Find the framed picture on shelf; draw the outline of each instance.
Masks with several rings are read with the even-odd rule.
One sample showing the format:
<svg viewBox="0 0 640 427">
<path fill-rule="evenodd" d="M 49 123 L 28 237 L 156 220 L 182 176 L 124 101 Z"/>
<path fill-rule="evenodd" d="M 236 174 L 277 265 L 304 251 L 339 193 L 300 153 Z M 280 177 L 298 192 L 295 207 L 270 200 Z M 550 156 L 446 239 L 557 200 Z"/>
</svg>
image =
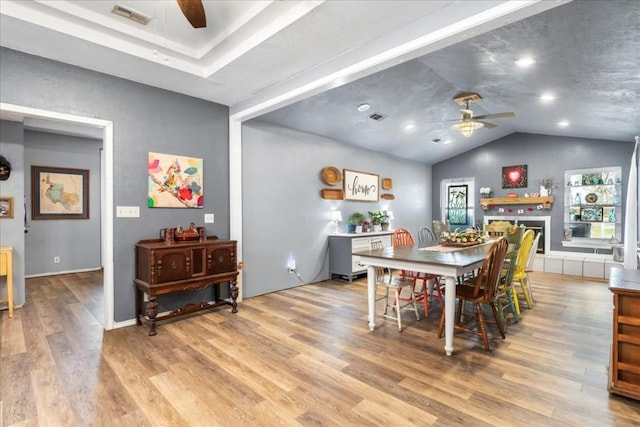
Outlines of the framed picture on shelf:
<svg viewBox="0 0 640 427">
<path fill-rule="evenodd" d="M 603 207 L 590 207 L 588 208 L 582 208 L 580 212 L 581 220 L 591 222 L 603 222 Z"/>
<path fill-rule="evenodd" d="M 13 210 L 13 197 L 0 197 L 0 219 L 9 219 L 13 218 L 14 215 Z"/>
<path fill-rule="evenodd" d="M 89 170 L 46 166 L 39 166 L 33 165 L 31 168 L 32 220 L 88 219 L 89 219 Z"/>
<path fill-rule="evenodd" d="M 582 177 L 582 185 L 599 185 L 603 184 L 603 182 L 602 173 L 594 173 L 590 174 L 583 174 Z"/>
</svg>

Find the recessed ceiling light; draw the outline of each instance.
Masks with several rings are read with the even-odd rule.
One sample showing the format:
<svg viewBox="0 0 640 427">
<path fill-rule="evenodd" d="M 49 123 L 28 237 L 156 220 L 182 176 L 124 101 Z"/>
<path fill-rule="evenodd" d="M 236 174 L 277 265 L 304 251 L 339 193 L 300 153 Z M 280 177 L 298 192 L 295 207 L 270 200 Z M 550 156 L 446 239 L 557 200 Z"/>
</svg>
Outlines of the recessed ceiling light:
<svg viewBox="0 0 640 427">
<path fill-rule="evenodd" d="M 518 58 L 514 63 L 520 67 L 527 67 L 531 66 L 536 63 L 536 60 L 532 57 L 521 57 L 523 58 Z"/>
<path fill-rule="evenodd" d="M 370 108 L 370 104 L 366 103 L 364 103 L 357 106 L 357 111 L 363 112 L 368 110 Z"/>
<path fill-rule="evenodd" d="M 545 93 L 541 95 L 539 99 L 543 102 L 550 102 L 556 99 L 556 96 L 552 93 Z"/>
<path fill-rule="evenodd" d="M 561 127 L 565 127 L 569 126 L 570 123 L 569 122 L 565 120 L 566 121 L 561 121 L 556 124 Z"/>
<path fill-rule="evenodd" d="M 404 128 L 405 131 L 408 132 L 415 130 L 415 124 L 411 123 L 409 123 L 405 125 Z"/>
</svg>

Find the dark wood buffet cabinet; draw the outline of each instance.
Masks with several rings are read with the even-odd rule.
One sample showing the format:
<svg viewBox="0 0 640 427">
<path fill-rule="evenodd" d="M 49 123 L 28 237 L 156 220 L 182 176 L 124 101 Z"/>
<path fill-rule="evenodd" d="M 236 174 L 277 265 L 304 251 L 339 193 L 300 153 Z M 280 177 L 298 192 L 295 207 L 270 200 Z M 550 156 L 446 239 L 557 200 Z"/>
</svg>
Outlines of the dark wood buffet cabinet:
<svg viewBox="0 0 640 427">
<path fill-rule="evenodd" d="M 199 311 L 225 305 L 231 306 L 233 314 L 237 312 L 238 288 L 237 284 L 238 268 L 236 253 L 236 241 L 220 240 L 214 237 L 203 237 L 196 241 L 170 242 L 162 239 L 142 240 L 136 244 L 136 277 L 134 281 L 136 289 L 136 316 L 138 325 L 149 324 L 149 336 L 156 335 L 156 322 Z M 157 297 L 175 292 L 200 290 L 213 286 L 214 296 L 211 301 L 204 301 L 197 304 L 190 303 L 159 315 Z M 221 285 L 228 285 L 230 298 L 220 298 L 220 289 Z M 148 296 L 144 305 L 144 294 Z"/>
<path fill-rule="evenodd" d="M 612 393 L 619 394 L 633 399 L 640 400 L 640 270 L 625 269 L 620 267 L 612 267 L 610 273 L 609 288 L 613 294 L 614 307 L 613 312 L 613 328 L 610 366 L 609 373 L 608 390 Z"/>
</svg>

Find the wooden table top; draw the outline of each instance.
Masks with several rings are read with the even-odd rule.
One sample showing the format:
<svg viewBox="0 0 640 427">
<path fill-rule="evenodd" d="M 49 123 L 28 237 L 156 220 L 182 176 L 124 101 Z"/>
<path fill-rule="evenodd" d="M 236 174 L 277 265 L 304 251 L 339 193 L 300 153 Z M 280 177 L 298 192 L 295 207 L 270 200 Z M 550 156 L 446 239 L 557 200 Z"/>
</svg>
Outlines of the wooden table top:
<svg viewBox="0 0 640 427">
<path fill-rule="evenodd" d="M 477 263 L 485 258 L 487 251 L 491 248 L 491 244 L 485 244 L 469 247 L 460 248 L 459 250 L 448 252 L 443 252 L 423 250 L 422 248 L 431 245 L 416 245 L 411 246 L 389 247 L 381 249 L 361 251 L 352 253 L 355 255 L 366 256 L 374 258 L 396 260 L 420 263 L 461 267 L 466 267 Z M 436 245 L 437 243 L 431 244 Z"/>
</svg>

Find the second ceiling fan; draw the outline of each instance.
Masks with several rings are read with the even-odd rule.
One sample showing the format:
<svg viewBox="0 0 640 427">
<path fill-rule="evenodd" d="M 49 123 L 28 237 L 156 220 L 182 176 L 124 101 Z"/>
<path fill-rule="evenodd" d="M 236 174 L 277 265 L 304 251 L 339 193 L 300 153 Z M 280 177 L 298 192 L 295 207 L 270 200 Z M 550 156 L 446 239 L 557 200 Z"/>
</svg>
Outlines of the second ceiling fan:
<svg viewBox="0 0 640 427">
<path fill-rule="evenodd" d="M 494 128 L 498 125 L 484 121 L 484 119 L 505 118 L 515 117 L 515 112 L 507 112 L 487 114 L 478 116 L 473 116 L 473 111 L 470 107 L 471 103 L 476 103 L 481 101 L 482 97 L 478 94 L 474 92 L 465 92 L 454 96 L 453 100 L 464 107 L 464 108 L 460 110 L 461 115 L 460 119 L 457 119 L 458 123 L 454 124 L 452 128 L 461 132 L 466 137 L 471 136 L 475 130 L 484 127 L 489 129 Z"/>
</svg>

